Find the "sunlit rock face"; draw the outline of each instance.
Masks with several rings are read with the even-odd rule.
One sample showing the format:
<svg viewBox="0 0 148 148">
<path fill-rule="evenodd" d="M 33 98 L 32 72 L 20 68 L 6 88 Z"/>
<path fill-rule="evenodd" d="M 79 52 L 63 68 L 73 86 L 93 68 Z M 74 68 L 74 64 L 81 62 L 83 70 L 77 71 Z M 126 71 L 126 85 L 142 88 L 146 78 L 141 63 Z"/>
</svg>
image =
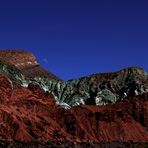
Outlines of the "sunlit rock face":
<svg viewBox="0 0 148 148">
<path fill-rule="evenodd" d="M 117 99 L 116 95 L 114 95 L 111 91 L 107 89 L 103 89 L 103 90 L 98 92 L 96 97 L 95 100 L 96 105 L 105 105 L 109 103 L 115 103 L 117 101 L 116 97 Z"/>
<path fill-rule="evenodd" d="M 7 62 L 12 64 L 19 68 L 28 67 L 34 65 L 38 65 L 37 61 L 36 60 L 36 59 L 32 53 L 21 50 L 0 50 L 0 59 Z"/>
<path fill-rule="evenodd" d="M 40 66 L 36 59 L 36 57 L 32 54 L 34 53 L 24 51 L 22 50 L 0 50 L 0 60 L 3 61 L 4 61 L 13 65 L 22 71 L 23 74 L 27 77 L 33 78 L 33 77 L 37 76 L 44 77 L 57 80 L 61 80 L 59 78 L 50 72 L 49 72 Z"/>
</svg>

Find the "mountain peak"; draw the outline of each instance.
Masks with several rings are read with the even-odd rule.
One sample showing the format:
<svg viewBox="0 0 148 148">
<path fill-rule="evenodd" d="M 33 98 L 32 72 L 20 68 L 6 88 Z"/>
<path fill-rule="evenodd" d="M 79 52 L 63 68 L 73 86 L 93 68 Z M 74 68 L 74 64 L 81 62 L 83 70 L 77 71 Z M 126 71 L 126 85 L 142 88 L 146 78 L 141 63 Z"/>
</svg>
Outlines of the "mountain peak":
<svg viewBox="0 0 148 148">
<path fill-rule="evenodd" d="M 38 65 L 38 64 L 34 55 L 33 54 L 33 53 L 22 50 L 0 50 L 0 60 L 2 60 L 10 63 L 14 65 L 19 68 L 26 67 L 33 65 Z"/>
<path fill-rule="evenodd" d="M 27 51 L 21 50 L 0 50 L 0 60 L 3 61 L 4 61 L 13 65 L 22 71 L 22 73 L 26 76 L 31 78 L 32 77 L 40 77 L 40 76 L 49 78 L 57 80 L 61 80 L 59 78 L 50 72 L 49 72 L 45 69 L 41 67 L 39 63 L 37 62 L 36 58 L 33 53 Z"/>
<path fill-rule="evenodd" d="M 146 73 L 144 69 L 144 68 L 136 66 L 132 66 L 134 67 L 128 67 L 121 70 L 119 71 L 122 72 L 128 72 L 126 71 L 130 72 L 129 71 L 133 73 L 137 73 L 141 74 Z"/>
</svg>

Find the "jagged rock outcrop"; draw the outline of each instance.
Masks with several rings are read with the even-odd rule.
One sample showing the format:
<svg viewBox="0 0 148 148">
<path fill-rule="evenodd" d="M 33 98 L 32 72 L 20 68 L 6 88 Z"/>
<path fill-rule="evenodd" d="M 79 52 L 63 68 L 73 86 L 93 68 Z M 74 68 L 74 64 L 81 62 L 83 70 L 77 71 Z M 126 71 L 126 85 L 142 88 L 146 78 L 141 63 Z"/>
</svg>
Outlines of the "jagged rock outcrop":
<svg viewBox="0 0 148 148">
<path fill-rule="evenodd" d="M 66 82 L 58 82 L 47 79 L 41 78 L 35 78 L 36 82 L 41 84 L 42 88 L 46 90 L 48 90 L 54 94 L 57 99 L 57 102 L 59 102 L 59 104 L 66 104 L 70 106 L 68 107 L 75 106 L 80 104 L 97 105 L 104 105 L 110 103 L 114 103 L 118 100 L 121 100 L 128 96 L 134 96 L 142 94 L 148 92 L 148 76 L 144 69 L 137 67 L 129 67 L 131 68 L 124 69 L 120 71 L 112 73 L 100 73 L 91 75 L 87 77 L 83 77 L 79 79 L 74 80 L 70 80 Z"/>
</svg>

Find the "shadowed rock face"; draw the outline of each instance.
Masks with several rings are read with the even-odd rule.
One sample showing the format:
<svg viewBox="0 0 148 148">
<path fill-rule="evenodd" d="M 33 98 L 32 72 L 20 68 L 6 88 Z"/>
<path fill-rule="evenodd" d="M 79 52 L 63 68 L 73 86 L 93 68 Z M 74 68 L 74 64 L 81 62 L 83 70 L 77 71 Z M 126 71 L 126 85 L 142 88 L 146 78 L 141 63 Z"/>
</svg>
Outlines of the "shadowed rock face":
<svg viewBox="0 0 148 148">
<path fill-rule="evenodd" d="M 65 82 L 50 78 L 43 78 L 46 74 L 40 77 L 34 69 L 35 63 L 30 65 L 20 63 L 24 63 L 36 61 L 32 54 L 21 51 L 0 51 L 0 77 L 0 141 L 0 145 L 3 144 L 21 145 L 21 142 L 16 142 L 16 140 L 26 142 L 31 146 L 43 144 L 56 145 L 56 147 L 60 141 L 63 146 L 73 147 L 80 146 L 84 143 L 85 147 L 91 147 L 99 146 L 97 144 L 104 142 L 107 144 L 114 144 L 115 140 L 119 145 L 126 141 L 125 145 L 132 141 L 139 143 L 148 142 L 148 78 L 147 74 L 143 69 L 135 67 L 128 68 L 114 73 L 100 73 L 78 79 Z M 30 141 L 39 142 L 32 145 L 29 144 Z M 26 74 L 31 72 L 31 78 Z M 16 57 L 20 57 L 23 59 L 19 61 L 19 58 L 14 59 Z M 11 54 L 13 54 L 13 58 L 9 58 Z M 10 139 L 15 142 L 9 143 Z M 50 141 L 50 144 L 45 142 Z"/>
<path fill-rule="evenodd" d="M 148 144 L 148 142 L 142 143 L 144 142 L 131 142 L 133 141 L 125 142 L 103 142 L 95 143 L 90 141 L 86 142 L 71 142 L 67 141 L 53 142 L 50 141 L 46 142 L 41 142 L 37 141 L 33 142 L 28 142 L 14 141 L 0 141 L 0 147 L 7 147 L 22 148 L 130 148 L 128 147 L 135 148 L 147 148 Z"/>
<path fill-rule="evenodd" d="M 148 98 L 147 94 L 142 94 L 144 95 L 140 96 L 128 98 L 113 105 L 108 105 L 100 107 L 96 106 L 78 106 L 71 109 L 71 111 L 74 116 L 79 123 L 77 124 L 80 124 L 80 129 L 79 127 L 78 132 L 76 128 L 75 134 L 81 138 L 87 139 L 87 140 L 91 139 L 94 141 L 129 141 L 129 139 L 133 140 L 134 141 L 143 141 L 143 139 L 148 139 L 148 109 L 147 111 L 148 102 L 147 98 Z M 143 132 L 143 135 L 139 134 Z"/>
</svg>

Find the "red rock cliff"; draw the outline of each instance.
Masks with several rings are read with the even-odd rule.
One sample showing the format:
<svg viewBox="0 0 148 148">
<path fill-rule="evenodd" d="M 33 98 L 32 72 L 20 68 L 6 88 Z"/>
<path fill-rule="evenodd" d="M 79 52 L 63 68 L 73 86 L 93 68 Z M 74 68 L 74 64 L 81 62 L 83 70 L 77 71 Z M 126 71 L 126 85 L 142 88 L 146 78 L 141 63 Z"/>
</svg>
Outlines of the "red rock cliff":
<svg viewBox="0 0 148 148">
<path fill-rule="evenodd" d="M 29 52 L 21 50 L 0 50 L 0 60 L 5 61 L 14 65 L 21 70 L 24 75 L 29 77 L 42 76 L 53 79 L 60 80 L 58 77 L 53 74 L 42 67 L 40 66 L 35 57 L 31 52 Z"/>
</svg>

